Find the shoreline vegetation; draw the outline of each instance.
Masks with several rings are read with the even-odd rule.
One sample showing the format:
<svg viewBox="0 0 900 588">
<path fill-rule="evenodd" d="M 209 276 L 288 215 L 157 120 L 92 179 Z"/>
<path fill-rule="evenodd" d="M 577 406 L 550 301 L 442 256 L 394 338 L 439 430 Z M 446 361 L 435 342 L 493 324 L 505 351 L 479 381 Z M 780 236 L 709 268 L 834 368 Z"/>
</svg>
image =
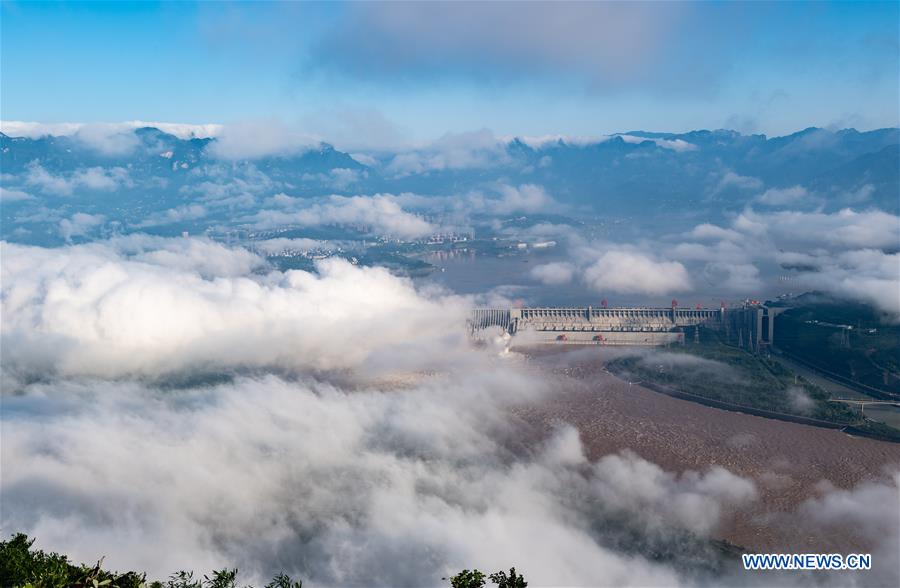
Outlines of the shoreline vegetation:
<svg viewBox="0 0 900 588">
<path fill-rule="evenodd" d="M 134 571 L 120 572 L 104 569 L 102 559 L 92 566 L 70 562 L 66 555 L 34 549 L 35 539 L 19 532 L 6 541 L 0 541 L 0 585 L 4 588 L 236 588 L 253 588 L 248 585 L 238 584 L 238 568 L 225 568 L 197 578 L 192 571 L 181 571 L 174 573 L 166 580 L 147 581 L 147 573 Z M 508 572 L 501 570 L 487 575 L 477 569 L 465 569 L 452 576 L 439 579 L 449 583 L 452 588 L 482 588 L 488 579 L 499 588 L 526 588 L 528 584 L 523 576 L 513 567 Z M 302 588 L 302 582 L 280 572 L 268 583 L 263 588 Z"/>
</svg>

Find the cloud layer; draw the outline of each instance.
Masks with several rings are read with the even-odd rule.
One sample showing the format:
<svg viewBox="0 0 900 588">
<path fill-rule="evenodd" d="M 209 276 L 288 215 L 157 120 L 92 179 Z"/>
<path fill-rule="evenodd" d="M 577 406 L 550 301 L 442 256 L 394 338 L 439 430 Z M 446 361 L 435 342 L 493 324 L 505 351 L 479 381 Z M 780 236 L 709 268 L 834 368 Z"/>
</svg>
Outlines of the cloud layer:
<svg viewBox="0 0 900 588">
<path fill-rule="evenodd" d="M 470 349 L 465 338 L 466 300 L 423 290 L 380 269 L 362 269 L 338 260 L 320 264 L 316 273 L 271 271 L 257 254 L 204 240 L 136 235 L 50 250 L 4 244 L 3 257 L 3 527 L 31 532 L 46 546 L 87 562 L 106 555 L 108 565 L 164 575 L 176 569 L 237 565 L 254 578 L 284 570 L 321 585 L 423 585 L 464 566 L 526 565 L 534 583 L 678 584 L 687 571 L 643 559 L 643 544 L 666 550 L 672 534 L 686 533 L 700 554 L 724 511 L 755 500 L 755 485 L 722 469 L 674 474 L 627 453 L 588 463 L 575 430 L 563 428 L 540 443 L 524 445 L 510 407 L 538 400 L 552 389 L 540 374 L 502 368 L 518 359 Z M 634 553 L 604 547 L 608 533 L 621 534 Z"/>
<path fill-rule="evenodd" d="M 808 290 L 814 289 L 872 304 L 893 321 L 900 321 L 900 220 L 897 216 L 876 210 L 858 211 L 843 209 L 834 213 L 791 211 L 759 212 L 748 208 L 733 218 L 730 226 L 724 227 L 706 223 L 698 225 L 685 235 L 688 239 L 668 248 L 671 258 L 705 263 L 702 271 L 710 283 L 722 284 L 735 291 L 750 292 L 763 286 L 759 267 L 778 268 L 797 281 L 799 286 Z"/>
<path fill-rule="evenodd" d="M 387 235 L 405 238 L 418 238 L 426 236 L 436 231 L 436 227 L 422 218 L 403 209 L 397 199 L 391 195 L 358 196 L 348 197 L 335 195 L 314 200 L 294 198 L 281 194 L 271 198 L 271 203 L 279 207 L 263 209 L 248 219 L 256 228 L 271 228 L 294 225 L 307 227 L 325 225 L 354 225 L 380 235 Z"/>
<path fill-rule="evenodd" d="M 678 532 L 704 537 L 716 528 L 722 511 L 754 500 L 755 485 L 720 468 L 676 475 L 630 454 L 612 455 L 592 464 L 585 459 L 576 431 L 564 428 L 533 453 L 514 450 L 502 440 L 516 438 L 502 408 L 541 393 L 542 384 L 518 374 L 476 375 L 425 382 L 403 391 L 343 390 L 312 380 L 293 382 L 267 377 L 184 391 L 160 391 L 134 383 L 59 383 L 32 385 L 24 396 L 7 399 L 9 409 L 28 416 L 4 422 L 4 526 L 34 532 L 43 546 L 66 550 L 75 558 L 90 561 L 104 555 L 109 566 L 146 569 L 159 576 L 184 567 L 238 566 L 250 577 L 266 577 L 282 569 L 316 585 L 422 586 L 440 584 L 440 578 L 467 565 L 490 569 L 516 564 L 535 585 L 679 585 L 682 574 L 670 567 L 603 546 L 603 535 L 632 536 L 630 548 L 640 551 L 643 540 L 662 550 Z"/>
<path fill-rule="evenodd" d="M 756 483 L 716 466 L 700 471 L 671 472 L 628 452 L 587 460 L 577 431 L 561 423 L 550 431 L 534 430 L 514 416 L 516 407 L 552 400 L 560 382 L 511 354 L 469 347 L 463 326 L 470 301 L 412 285 L 379 269 L 362 269 L 337 260 L 319 265 L 316 273 L 272 271 L 258 254 L 205 240 L 134 235 L 52 250 L 3 244 L 2 337 L 3 352 L 2 527 L 35 534 L 42 548 L 64 551 L 77 560 L 92 561 L 104 556 L 109 567 L 145 569 L 158 578 L 178 569 L 239 566 L 252 582 L 283 570 L 316 585 L 429 586 L 465 566 L 491 570 L 516 564 L 533 585 L 689 585 L 711 581 L 707 571 L 727 572 L 710 544 L 724 519 L 758 500 Z M 821 499 L 835 515 L 816 524 L 826 525 L 848 516 L 843 495 L 826 492 Z M 634 252 L 617 251 L 609 264 L 641 265 Z M 313 245 L 282 239 L 272 247 Z M 648 260 L 657 271 L 667 262 Z"/>
<path fill-rule="evenodd" d="M 189 238 L 146 243 L 137 237 L 55 250 L 3 244 L 3 324 L 4 370 L 27 375 L 51 372 L 67 375 L 100 375 L 109 377 L 138 374 L 176 373 L 201 366 L 208 371 L 248 368 L 327 369 L 356 366 L 368 359 L 402 349 L 414 350 L 423 340 L 452 338 L 466 319 L 462 299 L 420 296 L 412 284 L 379 268 L 358 268 L 338 259 L 320 262 L 317 275 L 300 271 L 249 274 L 251 268 L 264 266 L 261 259 L 245 251 Z"/>
</svg>

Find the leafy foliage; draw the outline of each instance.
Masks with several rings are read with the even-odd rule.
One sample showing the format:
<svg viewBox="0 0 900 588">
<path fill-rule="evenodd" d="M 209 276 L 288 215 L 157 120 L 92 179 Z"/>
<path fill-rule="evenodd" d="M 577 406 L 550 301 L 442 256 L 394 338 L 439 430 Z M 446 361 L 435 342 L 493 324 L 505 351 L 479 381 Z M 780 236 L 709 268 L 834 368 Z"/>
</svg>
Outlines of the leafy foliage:
<svg viewBox="0 0 900 588">
<path fill-rule="evenodd" d="M 465 569 L 450 578 L 450 583 L 452 588 L 480 588 L 485 585 L 485 574 L 476 569 L 470 570 Z"/>
<path fill-rule="evenodd" d="M 29 588 L 54 588 L 58 587 L 97 588 L 101 587 L 116 588 L 142 588 L 146 586 L 145 575 L 134 572 L 121 573 L 105 571 L 101 567 L 102 561 L 93 566 L 71 564 L 66 556 L 31 549 L 34 541 L 23 534 L 16 534 L 11 540 L 0 542 L 0 586 L 6 586 Z"/>
<path fill-rule="evenodd" d="M 32 549 L 34 540 L 19 532 L 7 541 L 0 542 L 0 586 L 16 588 L 225 588 L 237 588 L 238 569 L 225 569 L 214 571 L 200 579 L 195 579 L 193 572 L 181 571 L 172 574 L 168 580 L 147 582 L 145 573 L 132 572 L 120 573 L 102 569 L 102 560 L 94 566 L 72 564 L 65 555 Z M 288 575 L 280 573 L 264 588 L 302 588 L 302 582 L 292 580 Z"/>
<path fill-rule="evenodd" d="M 511 567 L 508 575 L 502 570 L 492 574 L 489 577 L 493 583 L 497 584 L 498 588 L 526 588 L 528 584 L 522 575 L 516 573 L 515 567 Z"/>
<path fill-rule="evenodd" d="M 471 570 L 465 569 L 450 578 L 451 588 L 480 588 L 485 585 L 485 574 L 476 569 Z M 508 574 L 502 570 L 489 575 L 488 578 L 500 588 L 526 588 L 528 585 L 523 576 L 516 573 L 515 567 L 511 567 Z"/>
<path fill-rule="evenodd" d="M 20 532 L 7 541 L 0 541 L 0 587 L 11 588 L 237 588 L 238 569 L 216 570 L 197 579 L 192 571 L 178 571 L 164 581 L 147 581 L 144 573 L 132 572 L 119 573 L 102 569 L 102 560 L 93 566 L 72 564 L 65 555 L 32 549 L 35 540 Z M 488 576 L 476 569 L 471 570 L 465 569 L 449 578 L 452 588 L 483 588 L 487 577 L 500 588 L 524 588 L 528 585 L 523 576 L 512 567 L 509 572 L 499 571 Z M 293 580 L 290 576 L 280 572 L 264 588 L 302 588 L 302 582 Z"/>
<path fill-rule="evenodd" d="M 302 582 L 298 581 L 294 581 L 287 575 L 283 573 L 278 573 L 269 584 L 267 584 L 265 588 L 302 588 Z"/>
<path fill-rule="evenodd" d="M 237 588 L 238 569 L 216 570 L 197 579 L 192 571 L 178 571 L 164 581 L 147 581 L 144 573 L 132 572 L 119 573 L 102 569 L 102 560 L 93 566 L 72 564 L 65 555 L 32 549 L 35 540 L 20 532 L 7 541 L 0 541 L 0 586 L 17 588 Z M 488 576 L 477 569 L 470 570 L 466 569 L 449 578 L 452 588 L 483 588 L 488 578 L 500 588 L 525 588 L 529 585 L 513 566 L 508 573 L 499 571 Z M 293 580 L 290 576 L 280 572 L 264 588 L 302 588 L 302 582 Z"/>
</svg>

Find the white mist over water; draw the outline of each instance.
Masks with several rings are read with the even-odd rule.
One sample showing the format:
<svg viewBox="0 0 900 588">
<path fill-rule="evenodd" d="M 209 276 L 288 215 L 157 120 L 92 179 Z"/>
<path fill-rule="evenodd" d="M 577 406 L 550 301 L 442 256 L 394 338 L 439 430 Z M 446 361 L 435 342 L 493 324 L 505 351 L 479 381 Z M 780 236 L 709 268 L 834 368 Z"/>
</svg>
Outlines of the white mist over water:
<svg viewBox="0 0 900 588">
<path fill-rule="evenodd" d="M 720 467 L 675 474 L 628 452 L 587 461 L 577 431 L 561 422 L 547 438 L 510 415 L 517 405 L 552 401 L 558 387 L 552 376 L 532 371 L 514 354 L 469 348 L 463 326 L 471 300 L 415 285 L 382 270 L 329 261 L 317 273 L 269 271 L 250 253 L 199 240 L 132 237 L 54 250 L 4 245 L 3 298 L 2 528 L 35 535 L 39 545 L 87 562 L 103 557 L 110 568 L 146 570 L 160 578 L 182 567 L 201 571 L 235 565 L 254 581 L 284 570 L 314 585 L 420 586 L 441 584 L 440 578 L 467 566 L 490 570 L 516 565 L 534 585 L 671 585 L 704 583 L 716 557 L 708 546 L 725 514 L 755 503 L 757 485 Z M 678 564 L 685 548 L 694 554 L 693 564 Z"/>
</svg>

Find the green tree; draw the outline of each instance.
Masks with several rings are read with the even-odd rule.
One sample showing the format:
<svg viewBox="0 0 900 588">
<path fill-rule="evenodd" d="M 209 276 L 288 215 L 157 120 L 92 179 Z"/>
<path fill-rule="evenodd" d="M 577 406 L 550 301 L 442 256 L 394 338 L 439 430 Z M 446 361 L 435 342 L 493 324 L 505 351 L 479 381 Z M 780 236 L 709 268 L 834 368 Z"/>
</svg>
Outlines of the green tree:
<svg viewBox="0 0 900 588">
<path fill-rule="evenodd" d="M 471 570 L 465 569 L 450 578 L 451 588 L 482 588 L 485 584 L 485 574 L 476 569 Z M 521 574 L 517 574 L 515 568 L 511 567 L 508 574 L 503 571 L 499 571 L 488 576 L 489 579 L 500 588 L 526 588 L 528 585 L 524 578 Z M 443 578 L 445 581 L 449 578 Z"/>
<path fill-rule="evenodd" d="M 193 572 L 181 571 L 171 575 L 168 580 L 148 582 L 145 574 L 134 572 L 118 573 L 102 569 L 102 560 L 93 566 L 77 565 L 71 563 L 65 555 L 44 552 L 33 548 L 34 540 L 21 533 L 6 541 L 0 541 L 0 588 L 236 588 L 237 569 L 225 569 L 214 571 L 200 579 L 195 579 Z M 302 588 L 302 583 L 282 573 L 276 576 L 265 588 Z"/>
<path fill-rule="evenodd" d="M 212 573 L 212 577 L 208 576 L 204 576 L 203 588 L 236 588 L 237 569 L 223 569 L 218 571 L 214 570 Z"/>
<path fill-rule="evenodd" d="M 493 583 L 497 584 L 498 588 L 525 588 L 529 585 L 521 574 L 517 574 L 515 568 L 511 567 L 508 575 L 503 571 L 499 571 L 490 575 L 489 578 Z"/>
<path fill-rule="evenodd" d="M 465 569 L 450 578 L 450 583 L 452 588 L 482 588 L 485 584 L 485 574 L 476 569 L 470 570 Z"/>
<path fill-rule="evenodd" d="M 267 584 L 265 588 L 302 588 L 302 581 L 293 581 L 290 576 L 280 572 L 269 584 Z"/>
<path fill-rule="evenodd" d="M 39 588 L 62 588 L 66 587 L 87 588 L 140 588 L 146 586 L 145 575 L 134 572 L 121 573 L 105 571 L 101 567 L 102 561 L 93 566 L 75 565 L 69 562 L 66 556 L 54 553 L 46 553 L 41 550 L 32 549 L 34 539 L 30 539 L 20 532 L 7 541 L 0 542 L 0 586 L 5 587 Z"/>
</svg>

